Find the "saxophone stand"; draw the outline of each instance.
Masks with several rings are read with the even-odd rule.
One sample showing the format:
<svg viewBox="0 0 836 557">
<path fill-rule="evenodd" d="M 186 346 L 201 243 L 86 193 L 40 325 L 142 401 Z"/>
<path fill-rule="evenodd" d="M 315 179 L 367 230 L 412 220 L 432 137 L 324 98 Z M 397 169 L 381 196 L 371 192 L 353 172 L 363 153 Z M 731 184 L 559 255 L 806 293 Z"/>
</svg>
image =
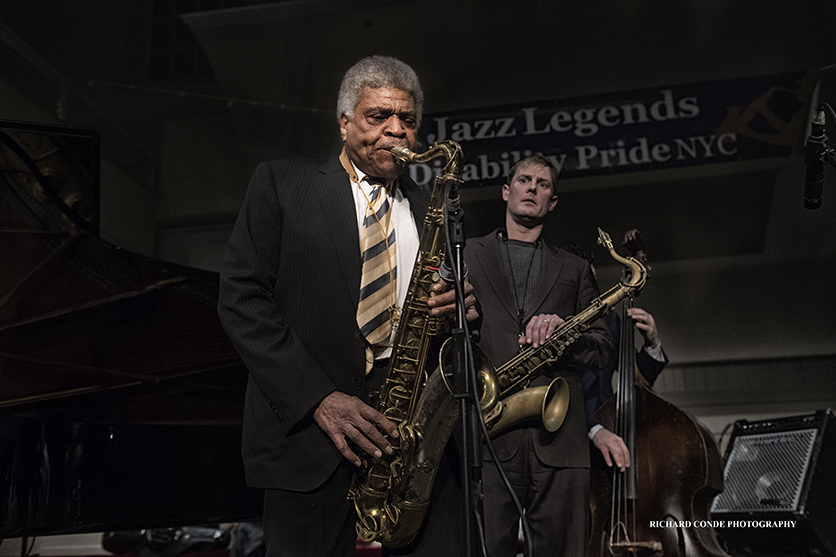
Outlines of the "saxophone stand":
<svg viewBox="0 0 836 557">
<path fill-rule="evenodd" d="M 475 371 L 470 355 L 470 341 L 467 328 L 464 287 L 465 274 L 463 259 L 465 240 L 463 221 L 463 211 L 459 207 L 459 199 L 455 186 L 450 185 L 445 213 L 449 251 L 448 257 L 454 272 L 457 312 L 456 325 L 451 334 L 453 353 L 452 372 L 448 369 L 443 370 L 448 380 L 448 385 L 452 385 L 453 395 L 459 402 L 460 424 L 464 446 L 461 468 L 462 477 L 465 535 L 463 557 L 478 557 L 483 555 L 483 510 L 482 465 L 481 410 L 477 403 L 477 395 Z"/>
</svg>

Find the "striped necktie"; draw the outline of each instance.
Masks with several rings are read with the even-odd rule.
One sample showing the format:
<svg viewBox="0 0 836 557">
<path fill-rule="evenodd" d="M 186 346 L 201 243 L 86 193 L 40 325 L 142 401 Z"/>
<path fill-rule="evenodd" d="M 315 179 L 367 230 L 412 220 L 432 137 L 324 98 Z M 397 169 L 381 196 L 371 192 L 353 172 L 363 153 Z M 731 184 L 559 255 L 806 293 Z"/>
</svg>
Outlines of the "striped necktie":
<svg viewBox="0 0 836 557">
<path fill-rule="evenodd" d="M 361 287 L 357 315 L 358 326 L 370 345 L 379 344 L 388 338 L 392 329 L 392 310 L 397 304 L 396 284 L 397 266 L 394 225 L 391 218 L 391 208 L 384 185 L 376 179 L 367 177 L 367 181 L 372 185 L 372 192 L 367 198 L 367 206 L 360 233 L 360 244 L 362 259 L 362 270 Z M 371 350 L 367 349 L 367 372 L 371 369 L 372 359 Z"/>
</svg>

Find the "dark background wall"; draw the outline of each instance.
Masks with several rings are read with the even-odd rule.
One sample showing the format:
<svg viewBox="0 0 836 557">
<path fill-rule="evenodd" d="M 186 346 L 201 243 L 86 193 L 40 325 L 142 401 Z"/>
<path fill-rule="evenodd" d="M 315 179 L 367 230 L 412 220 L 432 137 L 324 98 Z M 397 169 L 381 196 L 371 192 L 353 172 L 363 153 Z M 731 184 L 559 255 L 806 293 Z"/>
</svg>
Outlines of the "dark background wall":
<svg viewBox="0 0 836 557">
<path fill-rule="evenodd" d="M 646 0 L 605 3 L 572 2 L 308 1 L 276 2 L 91 0 L 59 3 L 33 0 L 0 3 L 0 118 L 99 129 L 102 134 L 101 237 L 127 249 L 182 264 L 216 271 L 252 169 L 258 161 L 286 156 L 330 156 L 340 149 L 333 104 L 341 75 L 354 61 L 367 54 L 390 54 L 409 62 L 423 79 L 427 113 L 765 75 L 823 67 L 836 62 L 836 41 L 832 32 L 836 4 L 827 0 L 710 2 Z M 653 273 L 637 304 L 654 313 L 672 364 L 657 383 L 657 392 L 704 420 L 717 435 L 733 420 L 808 413 L 836 404 L 836 335 L 833 279 L 836 268 L 834 173 L 828 169 L 822 210 L 802 209 L 803 160 L 798 155 L 764 162 L 564 180 L 560 185 L 561 202 L 546 231 L 551 240 L 573 239 L 594 247 L 597 225 L 619 238 L 628 227 L 644 232 Z M 466 225 L 473 234 L 493 229 L 502 213 L 497 187 L 466 191 Z M 602 289 L 618 281 L 619 268 L 600 248 L 596 253 Z M 836 103 L 833 72 L 823 72 L 818 99 Z M 756 225 L 759 242 L 753 250 L 730 249 Z M 760 191 L 759 203 L 729 191 Z"/>
</svg>

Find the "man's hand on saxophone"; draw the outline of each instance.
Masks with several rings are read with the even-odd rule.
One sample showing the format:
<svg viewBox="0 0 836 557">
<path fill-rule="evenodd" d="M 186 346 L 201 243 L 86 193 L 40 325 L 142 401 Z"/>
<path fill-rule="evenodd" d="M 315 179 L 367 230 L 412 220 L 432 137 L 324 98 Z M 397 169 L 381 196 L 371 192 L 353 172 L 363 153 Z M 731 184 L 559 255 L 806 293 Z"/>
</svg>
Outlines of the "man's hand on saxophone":
<svg viewBox="0 0 836 557">
<path fill-rule="evenodd" d="M 537 348 L 547 340 L 558 326 L 564 323 L 564 319 L 556 314 L 540 314 L 532 317 L 526 325 L 524 333 L 519 337 L 519 345 L 530 345 Z"/>
<path fill-rule="evenodd" d="M 350 462 L 357 466 L 361 466 L 361 459 L 353 452 L 348 439 L 357 447 L 374 457 L 378 458 L 382 456 L 382 450 L 389 454 L 394 451 L 383 434 L 396 438 L 399 434 L 396 426 L 382 414 L 363 402 L 358 398 L 335 390 L 323 399 L 314 412 L 312 416 L 321 429 L 327 433 L 340 453 Z"/>
<path fill-rule="evenodd" d="M 452 284 L 447 282 L 440 278 L 433 286 L 433 292 L 427 302 L 431 316 L 446 316 L 455 317 L 456 313 L 455 294 Z M 466 318 L 468 322 L 473 322 L 480 316 L 476 302 L 476 297 L 474 293 L 474 287 L 470 284 L 469 280 L 466 276 L 464 281 L 465 295 Z"/>
</svg>

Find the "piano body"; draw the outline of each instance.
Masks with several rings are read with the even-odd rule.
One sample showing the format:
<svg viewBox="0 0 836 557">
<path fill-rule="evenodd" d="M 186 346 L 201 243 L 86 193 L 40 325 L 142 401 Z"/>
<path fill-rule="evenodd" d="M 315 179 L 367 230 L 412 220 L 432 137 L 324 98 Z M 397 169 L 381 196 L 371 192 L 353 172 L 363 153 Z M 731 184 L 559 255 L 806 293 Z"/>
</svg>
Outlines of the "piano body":
<svg viewBox="0 0 836 557">
<path fill-rule="evenodd" d="M 240 424 L 247 373 L 216 317 L 218 274 L 156 260 L 119 248 L 98 238 L 98 135 L 92 131 L 0 121 L 0 406 L 0 539 L 49 534 L 110 531 L 257 520 L 261 512 L 261 495 L 245 486 L 240 453 Z"/>
</svg>

